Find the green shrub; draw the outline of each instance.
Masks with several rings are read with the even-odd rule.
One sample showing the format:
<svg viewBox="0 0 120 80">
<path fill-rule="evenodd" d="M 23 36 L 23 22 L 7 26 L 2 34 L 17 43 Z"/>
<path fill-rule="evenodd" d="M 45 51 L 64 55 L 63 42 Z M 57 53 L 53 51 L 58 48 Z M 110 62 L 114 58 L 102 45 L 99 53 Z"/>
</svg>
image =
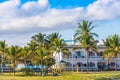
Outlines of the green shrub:
<svg viewBox="0 0 120 80">
<path fill-rule="evenodd" d="M 32 75 L 32 69 L 27 68 L 23 68 L 19 71 L 24 72 L 22 73 L 26 76 L 28 76 Z"/>
</svg>

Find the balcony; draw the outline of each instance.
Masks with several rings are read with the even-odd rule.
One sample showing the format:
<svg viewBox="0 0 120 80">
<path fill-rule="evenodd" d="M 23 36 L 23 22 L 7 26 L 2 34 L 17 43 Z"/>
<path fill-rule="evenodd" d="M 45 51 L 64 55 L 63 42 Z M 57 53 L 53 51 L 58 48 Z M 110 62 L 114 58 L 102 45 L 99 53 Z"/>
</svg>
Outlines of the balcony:
<svg viewBox="0 0 120 80">
<path fill-rule="evenodd" d="M 64 67 L 64 70 L 68 70 L 66 71 L 71 70 L 75 70 L 73 71 L 77 70 L 77 69 L 82 71 L 83 70 L 88 70 L 88 68 L 86 67 L 77 67 L 79 68 L 75 67 Z M 89 70 L 97 70 L 97 68 L 93 67 L 89 67 Z"/>
</svg>

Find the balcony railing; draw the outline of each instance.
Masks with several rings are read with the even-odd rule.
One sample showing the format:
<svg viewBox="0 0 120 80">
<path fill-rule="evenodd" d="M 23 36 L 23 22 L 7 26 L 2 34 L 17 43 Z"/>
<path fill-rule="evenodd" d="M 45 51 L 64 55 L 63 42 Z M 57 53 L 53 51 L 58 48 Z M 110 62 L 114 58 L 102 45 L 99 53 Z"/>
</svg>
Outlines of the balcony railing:
<svg viewBox="0 0 120 80">
<path fill-rule="evenodd" d="M 87 58 L 84 56 L 69 56 L 69 58 Z M 89 58 L 102 58 L 102 56 L 89 56 Z M 64 58 L 68 58 L 66 56 L 62 56 Z M 117 57 L 118 60 L 120 57 Z M 114 59 L 115 59 L 115 58 L 114 57 Z"/>
<path fill-rule="evenodd" d="M 75 67 L 66 67 L 63 69 L 68 70 L 78 70 L 76 69 L 81 70 L 88 70 L 88 68 L 86 67 L 77 67 L 79 68 Z M 93 67 L 89 67 L 89 70 L 97 70 L 97 68 Z"/>
</svg>

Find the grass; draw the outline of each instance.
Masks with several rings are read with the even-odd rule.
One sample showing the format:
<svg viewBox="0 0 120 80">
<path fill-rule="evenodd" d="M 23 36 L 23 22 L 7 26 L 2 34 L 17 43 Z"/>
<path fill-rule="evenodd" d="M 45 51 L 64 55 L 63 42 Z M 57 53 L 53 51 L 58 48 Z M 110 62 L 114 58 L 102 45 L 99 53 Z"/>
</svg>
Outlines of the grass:
<svg viewBox="0 0 120 80">
<path fill-rule="evenodd" d="M 106 71 L 102 72 L 91 72 L 88 74 L 85 72 L 65 72 L 59 73 L 59 76 L 55 77 L 53 77 L 51 73 L 47 76 L 43 77 L 39 76 L 40 75 L 36 76 L 24 76 L 20 75 L 23 73 L 17 73 L 16 76 L 13 76 L 13 74 L 4 73 L 0 75 L 0 80 L 109 80 L 109 78 L 113 80 L 113 78 L 119 78 L 120 80 L 120 71 L 117 72 L 113 71 Z"/>
</svg>

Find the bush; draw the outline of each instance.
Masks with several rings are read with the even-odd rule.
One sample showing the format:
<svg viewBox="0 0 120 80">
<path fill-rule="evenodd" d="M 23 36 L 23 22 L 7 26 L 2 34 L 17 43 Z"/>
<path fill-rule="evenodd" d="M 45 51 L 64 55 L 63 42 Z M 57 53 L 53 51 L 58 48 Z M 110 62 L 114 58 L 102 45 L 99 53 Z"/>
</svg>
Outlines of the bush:
<svg viewBox="0 0 120 80">
<path fill-rule="evenodd" d="M 23 68 L 19 71 L 24 72 L 22 73 L 26 76 L 28 76 L 32 75 L 32 70 L 28 68 Z"/>
</svg>

